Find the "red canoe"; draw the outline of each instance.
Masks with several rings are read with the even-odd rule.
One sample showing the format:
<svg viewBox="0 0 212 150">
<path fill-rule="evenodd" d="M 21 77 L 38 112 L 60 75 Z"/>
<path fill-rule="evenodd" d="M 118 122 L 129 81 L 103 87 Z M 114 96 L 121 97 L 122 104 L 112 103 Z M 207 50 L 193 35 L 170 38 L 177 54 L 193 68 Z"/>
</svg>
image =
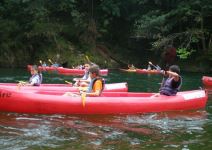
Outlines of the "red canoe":
<svg viewBox="0 0 212 150">
<path fill-rule="evenodd" d="M 203 76 L 202 78 L 202 82 L 204 86 L 208 87 L 212 86 L 212 77 L 207 76 Z"/>
<path fill-rule="evenodd" d="M 38 66 L 38 70 L 41 71 L 57 71 L 58 68 L 63 68 L 61 67 L 57 67 L 49 66 L 43 67 L 45 66 Z M 30 71 L 32 66 L 33 65 L 27 65 L 27 69 Z"/>
<path fill-rule="evenodd" d="M 120 69 L 121 71 L 128 72 L 136 72 L 136 69 Z"/>
<path fill-rule="evenodd" d="M 78 87 L 72 87 L 72 85 L 68 84 L 43 84 L 39 86 L 22 86 L 18 87 L 16 83 L 0 83 L 0 88 L 4 88 L 17 90 L 20 91 L 52 91 L 59 91 L 64 93 L 65 92 L 75 92 L 79 91 L 80 88 Z M 107 92 L 126 92 L 128 91 L 128 87 L 126 82 L 121 82 L 123 83 L 117 83 L 105 84 L 104 90 L 102 91 Z"/>
<path fill-rule="evenodd" d="M 166 96 L 160 95 L 156 97 L 153 93 L 141 93 L 119 92 L 114 92 L 104 93 L 99 97 L 78 97 L 62 96 L 61 93 L 52 93 L 38 94 L 26 92 L 21 92 L 14 89 L 10 89 L 0 88 L 0 111 L 3 112 L 29 113 L 38 114 L 133 114 L 153 112 L 175 111 L 188 110 L 192 110 L 201 109 L 205 108 L 208 97 L 204 90 L 199 90 L 180 92 L 175 96 Z"/>
<path fill-rule="evenodd" d="M 152 70 L 142 69 L 136 69 L 136 73 L 145 74 L 160 74 L 160 71 L 156 70 Z"/>
<path fill-rule="evenodd" d="M 84 74 L 84 70 L 80 69 L 75 69 L 65 68 L 59 67 L 57 70 L 59 74 L 68 75 L 83 75 Z M 108 74 L 108 69 L 101 69 L 100 71 L 100 75 L 105 76 L 109 75 Z"/>
<path fill-rule="evenodd" d="M 75 75 L 80 76 L 84 75 L 84 70 L 82 69 L 74 69 L 59 67 L 45 66 L 47 67 L 39 66 L 38 67 L 39 71 L 55 71 L 59 74 L 66 75 Z M 108 74 L 108 69 L 101 69 L 100 71 L 100 75 L 105 76 L 109 75 Z M 30 70 L 32 66 L 33 65 L 27 65 L 27 69 Z"/>
</svg>

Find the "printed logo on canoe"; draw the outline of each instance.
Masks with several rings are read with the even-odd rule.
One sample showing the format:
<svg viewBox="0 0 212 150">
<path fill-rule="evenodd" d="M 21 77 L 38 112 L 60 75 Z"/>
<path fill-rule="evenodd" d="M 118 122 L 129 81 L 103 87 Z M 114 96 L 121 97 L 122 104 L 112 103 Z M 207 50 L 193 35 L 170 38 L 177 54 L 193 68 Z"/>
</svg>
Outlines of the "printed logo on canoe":
<svg viewBox="0 0 212 150">
<path fill-rule="evenodd" d="M 206 96 L 204 91 L 199 91 L 195 92 L 189 93 L 182 95 L 183 96 L 185 100 L 190 100 L 202 98 Z"/>
<path fill-rule="evenodd" d="M 10 92 L 4 91 L 0 91 L 0 98 L 7 98 L 11 97 L 12 93 Z"/>
</svg>

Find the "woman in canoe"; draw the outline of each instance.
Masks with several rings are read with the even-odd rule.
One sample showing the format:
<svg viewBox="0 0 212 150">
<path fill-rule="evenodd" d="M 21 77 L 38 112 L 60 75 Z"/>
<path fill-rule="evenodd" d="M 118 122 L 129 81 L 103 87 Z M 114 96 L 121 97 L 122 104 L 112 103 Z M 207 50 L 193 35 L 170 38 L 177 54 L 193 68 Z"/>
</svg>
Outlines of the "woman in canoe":
<svg viewBox="0 0 212 150">
<path fill-rule="evenodd" d="M 104 79 L 100 77 L 99 73 L 100 71 L 99 67 L 95 65 L 93 67 L 92 65 L 89 69 L 89 75 L 91 79 L 91 83 L 90 81 L 88 88 L 86 92 L 84 91 L 80 91 L 81 96 L 82 94 L 86 96 L 100 96 L 103 90 L 104 86 L 105 82 L 104 84 Z M 78 94 L 74 94 L 70 92 L 67 92 L 63 95 L 66 96 L 79 96 Z"/>
<path fill-rule="evenodd" d="M 175 65 L 171 65 L 173 66 L 170 66 L 168 71 L 163 71 L 163 70 L 161 71 L 164 76 L 161 86 L 160 90 L 160 94 L 163 95 L 172 96 L 177 94 L 177 93 L 180 89 L 182 83 L 182 79 L 180 75 L 178 74 L 180 74 L 180 70 L 179 66 Z"/>
<path fill-rule="evenodd" d="M 89 64 L 85 64 L 84 66 L 85 68 L 85 72 L 83 77 L 81 78 L 75 78 L 72 80 L 76 81 L 74 85 L 75 86 L 82 86 L 83 87 L 88 86 L 91 80 L 90 75 L 89 77 L 89 73 L 90 65 Z"/>
<path fill-rule="evenodd" d="M 17 85 L 20 86 L 24 85 L 35 86 L 40 86 L 40 85 L 42 82 L 42 74 L 40 73 L 39 72 L 37 65 L 33 65 L 30 70 L 31 76 L 28 82 L 21 82 Z"/>
</svg>

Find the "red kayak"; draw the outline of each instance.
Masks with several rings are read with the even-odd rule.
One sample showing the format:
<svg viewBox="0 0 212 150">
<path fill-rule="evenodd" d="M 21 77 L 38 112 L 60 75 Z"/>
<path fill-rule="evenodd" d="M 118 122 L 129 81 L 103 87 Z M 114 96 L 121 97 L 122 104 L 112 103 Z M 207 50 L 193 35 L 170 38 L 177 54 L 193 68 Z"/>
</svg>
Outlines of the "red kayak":
<svg viewBox="0 0 212 150">
<path fill-rule="evenodd" d="M 43 84 L 39 86 L 22 86 L 18 87 L 16 83 L 0 83 L 0 88 L 15 89 L 13 90 L 24 91 L 59 91 L 64 93 L 65 92 L 76 92 L 84 88 L 76 87 L 72 87 L 72 85 L 68 84 Z M 102 91 L 107 92 L 126 92 L 128 91 L 128 87 L 126 82 L 121 82 L 123 83 L 117 83 L 105 84 L 104 90 Z"/>
<path fill-rule="evenodd" d="M 142 69 L 136 69 L 136 73 L 145 74 L 160 74 L 160 71 L 156 70 L 152 70 Z"/>
<path fill-rule="evenodd" d="M 136 69 L 120 69 L 121 71 L 126 72 L 136 72 Z"/>
<path fill-rule="evenodd" d="M 75 69 L 65 68 L 59 67 L 57 70 L 59 74 L 68 75 L 83 75 L 85 71 L 83 70 L 85 69 Z M 100 71 L 100 75 L 105 76 L 109 75 L 108 74 L 108 69 L 101 69 Z"/>
<path fill-rule="evenodd" d="M 0 88 L 0 111 L 3 112 L 29 113 L 38 114 L 129 114 L 148 113 L 153 112 L 176 111 L 189 110 L 204 109 L 208 98 L 207 93 L 203 90 L 199 90 L 180 92 L 175 96 L 163 96 L 165 95 L 154 96 L 155 93 L 143 93 L 121 92 L 108 92 L 102 93 L 102 96 L 98 97 L 83 97 L 79 96 L 77 97 L 63 96 L 62 93 L 57 92 L 55 93 L 43 93 L 37 94 L 37 93 L 17 91 L 18 90 L 7 88 Z"/>
<path fill-rule="evenodd" d="M 59 67 L 47 66 L 38 66 L 38 70 L 41 71 L 57 71 L 58 68 L 62 68 L 63 67 Z M 30 71 L 32 66 L 33 65 L 27 65 L 27 69 Z"/>
<path fill-rule="evenodd" d="M 59 74 L 66 75 L 75 75 L 80 76 L 84 75 L 84 69 L 73 69 L 60 67 L 46 66 L 47 67 L 42 66 L 38 66 L 38 70 L 41 71 L 55 71 Z M 108 74 L 108 69 L 101 69 L 100 71 L 100 75 L 105 76 L 109 75 Z M 33 65 L 27 65 L 27 69 L 30 70 L 32 66 Z"/>
<path fill-rule="evenodd" d="M 212 77 L 207 76 L 203 76 L 202 79 L 202 81 L 203 85 L 207 87 L 212 86 Z"/>
</svg>

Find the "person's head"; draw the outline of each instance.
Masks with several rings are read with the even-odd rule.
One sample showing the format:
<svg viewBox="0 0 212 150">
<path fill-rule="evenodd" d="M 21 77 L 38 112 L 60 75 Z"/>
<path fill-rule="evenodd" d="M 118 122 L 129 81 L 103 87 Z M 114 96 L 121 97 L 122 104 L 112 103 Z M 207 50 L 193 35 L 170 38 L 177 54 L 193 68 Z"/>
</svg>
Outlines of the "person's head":
<svg viewBox="0 0 212 150">
<path fill-rule="evenodd" d="M 85 65 L 84 63 L 85 70 L 88 71 L 90 67 L 90 65 L 86 63 Z"/>
<path fill-rule="evenodd" d="M 169 70 L 178 74 L 180 74 L 180 70 L 179 66 L 175 65 L 173 65 L 169 67 Z"/>
<path fill-rule="evenodd" d="M 95 78 L 95 77 L 99 76 L 99 74 L 100 70 L 98 66 L 94 65 L 95 66 L 91 66 L 89 69 L 90 76 L 91 78 Z"/>
<path fill-rule="evenodd" d="M 33 65 L 31 68 L 31 70 L 30 70 L 32 75 L 37 74 L 38 73 L 38 69 L 37 65 Z"/>
</svg>

